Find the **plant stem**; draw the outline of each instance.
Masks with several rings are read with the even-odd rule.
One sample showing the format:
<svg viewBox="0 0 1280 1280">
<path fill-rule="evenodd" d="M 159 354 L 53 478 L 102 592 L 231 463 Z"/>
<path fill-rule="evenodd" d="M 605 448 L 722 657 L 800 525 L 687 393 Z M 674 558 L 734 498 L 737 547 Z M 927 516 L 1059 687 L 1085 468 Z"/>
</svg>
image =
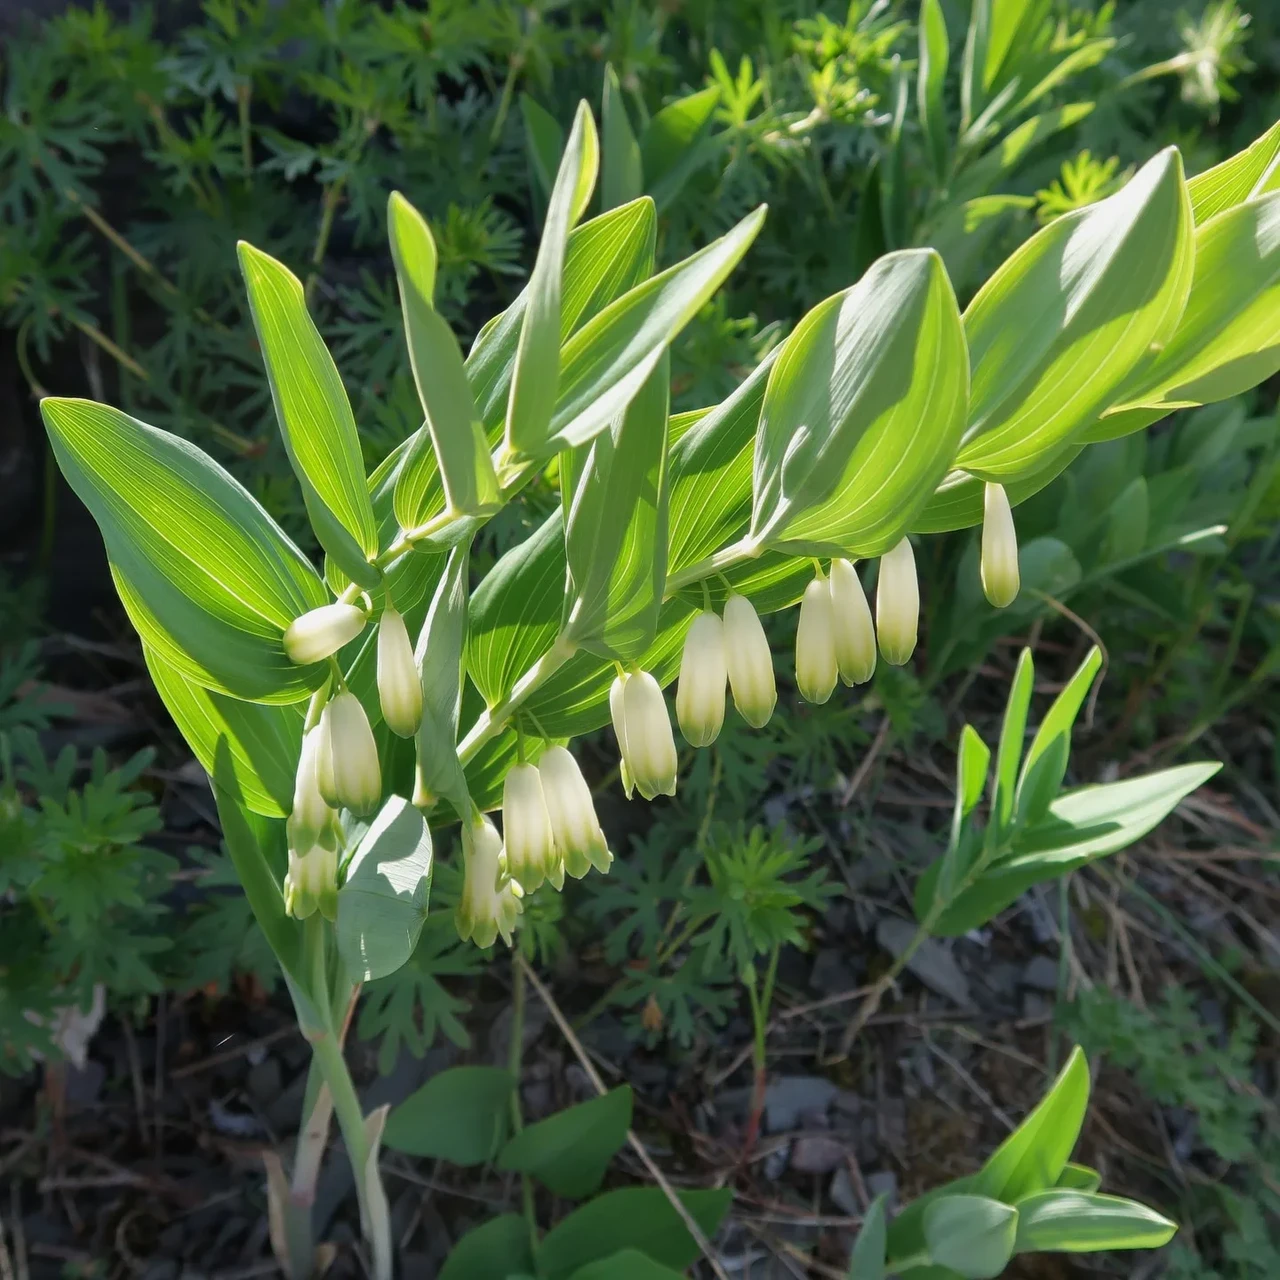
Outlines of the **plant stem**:
<svg viewBox="0 0 1280 1280">
<path fill-rule="evenodd" d="M 757 558 L 763 550 L 763 546 L 746 537 L 668 577 L 664 599 L 669 599 L 685 587 L 692 585 L 746 560 Z"/>
<path fill-rule="evenodd" d="M 512 951 L 512 1006 L 511 1039 L 508 1058 L 508 1064 L 513 1083 L 511 1098 L 511 1120 L 513 1133 L 519 1133 L 524 1128 L 520 1096 L 526 995 L 524 969 L 519 962 L 519 951 Z M 523 1211 L 528 1228 L 532 1253 L 536 1259 L 539 1242 L 532 1183 L 528 1173 L 521 1173 Z"/>
<path fill-rule="evenodd" d="M 840 1043 L 839 1058 L 847 1058 L 856 1038 L 868 1021 L 877 1011 L 885 993 L 900 975 L 934 927 L 941 910 L 935 908 L 920 926 L 907 945 L 866 996 L 856 1015 L 846 1029 Z"/>
<path fill-rule="evenodd" d="M 325 256 L 338 204 L 346 181 L 345 177 L 340 177 L 326 188 L 322 206 L 322 216 L 312 255 L 313 270 L 308 274 L 304 292 L 305 300 L 309 303 L 312 299 L 320 268 Z"/>
<path fill-rule="evenodd" d="M 751 1154 L 758 1136 L 765 1095 L 767 1078 L 767 1064 L 766 1049 L 768 1020 L 780 951 L 776 945 L 771 952 L 763 985 L 758 990 L 754 967 L 749 971 L 744 982 L 750 1003 L 753 1023 L 753 1085 L 750 1108 L 740 1164 L 745 1165 Z"/>
</svg>

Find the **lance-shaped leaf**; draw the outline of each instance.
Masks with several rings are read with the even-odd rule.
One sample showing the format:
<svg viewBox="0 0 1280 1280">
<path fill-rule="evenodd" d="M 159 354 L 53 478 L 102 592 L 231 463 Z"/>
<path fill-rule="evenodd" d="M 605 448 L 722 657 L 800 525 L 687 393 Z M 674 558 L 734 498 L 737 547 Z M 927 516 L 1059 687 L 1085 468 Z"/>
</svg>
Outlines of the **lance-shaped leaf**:
<svg viewBox="0 0 1280 1280">
<path fill-rule="evenodd" d="M 603 149 L 602 208 L 608 210 L 639 197 L 643 191 L 643 184 L 640 148 L 629 121 L 617 76 L 611 64 L 605 67 L 602 102 Z"/>
<path fill-rule="evenodd" d="M 347 973 L 354 982 L 372 981 L 399 970 L 413 954 L 426 917 L 432 870 L 432 840 L 423 816 L 401 796 L 391 795 L 360 840 L 345 869 L 343 883 L 339 890 L 335 936 Z"/>
<path fill-rule="evenodd" d="M 1039 470 L 1112 402 L 1120 386 L 1153 345 L 1165 344 L 1175 332 L 1190 288 L 1194 259 L 1190 209 L 1177 150 L 1170 148 L 1153 159 L 1114 196 L 1055 221 L 1022 246 L 989 280 L 964 314 L 972 368 L 969 423 L 956 464 L 982 479 L 1005 482 Z"/>
<path fill-rule="evenodd" d="M 763 221 L 766 209 L 762 205 L 717 240 L 678 264 L 634 288 L 600 312 L 568 341 L 562 352 L 559 397 L 546 446 L 547 457 L 565 447 L 581 445 L 590 440 L 626 407 L 652 372 L 671 342 L 720 286 L 751 244 Z"/>
<path fill-rule="evenodd" d="M 564 144 L 563 130 L 551 114 L 527 94 L 520 95 L 520 108 L 524 126 L 526 146 L 534 183 L 542 200 L 548 200 L 553 186 Z"/>
<path fill-rule="evenodd" d="M 241 240 L 237 250 L 285 449 L 301 486 L 308 516 L 319 542 L 350 577 L 368 589 L 378 584 L 380 574 L 368 563 L 378 552 L 377 532 L 368 492 L 358 433 L 346 391 L 335 364 L 306 307 L 302 284 L 283 264 Z"/>
<path fill-rule="evenodd" d="M 1156 1249 L 1168 1242 L 1177 1231 L 1177 1225 L 1152 1209 L 1124 1198 L 1070 1189 L 1047 1189 L 1022 1199 L 1018 1204 L 1017 1252 L 1097 1252 L 1107 1250 Z"/>
<path fill-rule="evenodd" d="M 938 254 L 928 249 L 903 251 L 880 258 L 857 285 L 812 309 L 788 339 L 770 372 L 756 438 L 751 538 L 760 543 L 860 555 L 879 555 L 895 543 L 944 474 L 963 430 L 968 393 L 968 359 L 957 305 Z"/>
<path fill-rule="evenodd" d="M 599 163 L 599 143 L 591 113 L 585 102 L 580 104 L 558 171 L 534 268 L 529 282 L 508 401 L 505 434 L 507 451 L 516 456 L 537 454 L 544 442 L 556 401 L 560 362 L 562 281 L 568 236 L 594 190 Z"/>
<path fill-rule="evenodd" d="M 565 522 L 568 575 L 565 597 L 564 631 L 570 640 L 596 654 L 625 660 L 639 657 L 655 634 L 666 578 L 667 520 L 666 450 L 669 385 L 668 362 L 664 357 L 618 421 L 594 439 Z"/>
<path fill-rule="evenodd" d="M 1124 401 L 1112 411 L 1118 415 L 1140 408 L 1172 409 L 1224 400 L 1260 384 L 1280 369 L 1280 193 L 1272 193 L 1233 207 L 1197 227 L 1195 235 L 1195 272 L 1189 297 L 1180 322 L 1170 341 L 1120 390 Z"/>
<path fill-rule="evenodd" d="M 469 800 L 464 777 L 456 752 L 457 735 L 463 682 L 467 615 L 469 545 L 454 548 L 435 592 L 414 652 L 421 676 L 424 702 L 422 723 L 416 737 L 419 791 L 447 798 L 465 821 L 469 819 Z"/>
<path fill-rule="evenodd" d="M 943 94 L 949 57 L 949 40 L 940 0 L 923 0 L 920 11 L 917 104 L 921 127 L 938 182 L 945 182 L 948 162 L 948 136 Z"/>
<path fill-rule="evenodd" d="M 433 307 L 437 252 L 427 223 L 403 196 L 393 192 L 388 205 L 388 229 L 399 289 L 411 366 L 426 420 L 411 444 L 397 482 L 394 504 L 396 516 L 404 528 L 413 529 L 435 514 L 426 503 L 431 480 L 437 475 L 442 482 L 447 510 L 462 516 L 490 510 L 498 501 L 498 485 L 483 428 L 477 416 L 458 343 L 447 322 Z"/>
<path fill-rule="evenodd" d="M 719 142 L 711 134 L 711 125 L 721 92 L 719 86 L 712 86 L 671 102 L 653 116 L 644 130 L 641 142 L 641 157 L 645 189 L 653 198 L 659 209 L 665 208 L 678 194 L 693 173 L 708 162 L 716 152 Z"/>
<path fill-rule="evenodd" d="M 1275 189 L 1280 182 L 1280 121 L 1244 150 L 1188 180 L 1187 185 L 1195 222 L 1198 226 L 1224 211 L 1265 192 Z"/>
<path fill-rule="evenodd" d="M 299 668 L 288 659 L 282 642 L 285 629 L 299 615 L 329 601 L 329 594 L 308 561 L 243 486 L 197 447 L 114 409 L 84 400 L 45 399 L 40 405 L 54 454 L 65 477 L 98 522 L 126 609 L 143 639 L 184 675 L 199 684 L 254 701 L 291 702 L 306 697 L 327 675 L 322 663 Z"/>
<path fill-rule="evenodd" d="M 300 705 L 272 706 L 244 701 L 204 688 L 190 680 L 149 645 L 143 643 L 143 654 L 158 694 L 205 772 L 213 774 L 220 748 L 226 751 L 226 765 L 235 781 L 243 805 L 252 812 L 271 818 L 285 818 L 292 810 L 295 779 L 305 718 Z"/>
</svg>

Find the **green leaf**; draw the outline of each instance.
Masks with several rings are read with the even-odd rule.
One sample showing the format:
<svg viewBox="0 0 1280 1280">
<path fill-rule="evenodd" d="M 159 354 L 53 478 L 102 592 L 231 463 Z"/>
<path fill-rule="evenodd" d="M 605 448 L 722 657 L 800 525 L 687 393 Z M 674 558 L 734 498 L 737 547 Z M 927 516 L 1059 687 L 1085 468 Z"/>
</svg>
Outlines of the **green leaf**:
<svg viewBox="0 0 1280 1280">
<path fill-rule="evenodd" d="M 650 193 L 659 209 L 665 209 L 678 195 L 692 174 L 711 160 L 718 148 L 717 140 L 710 135 L 711 124 L 722 93 L 719 86 L 712 86 L 671 102 L 653 116 L 644 130 L 641 142 L 641 157 L 645 189 Z"/>
<path fill-rule="evenodd" d="M 1122 562 L 1139 556 L 1146 545 L 1150 523 L 1150 501 L 1146 477 L 1141 475 L 1134 478 L 1114 500 L 1108 512 L 1107 527 L 1100 554 L 1104 563 Z"/>
<path fill-rule="evenodd" d="M 1023 763 L 1016 790 L 1016 826 L 1022 827 L 1043 817 L 1061 787 L 1069 760 L 1072 729 L 1085 699 L 1101 667 L 1102 658 L 1100 648 L 1093 646 L 1066 686 L 1059 693 L 1039 726 Z"/>
<path fill-rule="evenodd" d="M 448 799 L 463 819 L 469 818 L 469 800 L 465 779 L 456 752 L 466 646 L 469 548 L 464 545 L 453 550 L 435 593 L 414 652 L 421 676 L 424 700 L 423 719 L 416 738 L 419 789 Z"/>
<path fill-rule="evenodd" d="M 543 200 L 549 200 L 564 145 L 563 131 L 555 118 L 527 94 L 521 93 L 520 105 L 525 134 L 526 146 L 535 185 Z"/>
<path fill-rule="evenodd" d="M 621 412 L 648 378 L 670 343 L 721 285 L 759 231 L 766 211 L 762 205 L 719 239 L 617 299 L 572 336 L 562 350 L 560 391 L 547 448 L 547 455 L 568 446 L 584 445 Z"/>
<path fill-rule="evenodd" d="M 965 820 L 976 807 L 986 783 L 990 761 L 990 750 L 977 732 L 967 723 L 963 728 L 957 758 L 956 793 L 950 837 L 937 874 L 937 893 L 943 902 L 953 899 L 956 886 L 968 870 L 971 858 L 981 850 Z M 927 905 L 922 900 L 919 905 L 925 908 L 923 919 L 933 904 L 931 899 Z"/>
<path fill-rule="evenodd" d="M 938 183 L 943 185 L 947 175 L 949 159 L 949 142 L 943 94 L 949 57 L 949 40 L 940 0 L 922 0 L 919 23 L 919 50 L 917 100 L 920 124 Z"/>
<path fill-rule="evenodd" d="M 433 478 L 442 482 L 446 510 L 455 514 L 476 514 L 492 509 L 499 500 L 497 480 L 484 431 L 475 409 L 460 348 L 447 322 L 434 308 L 436 249 L 427 222 L 400 193 L 394 191 L 388 201 L 388 231 L 399 289 L 410 362 L 426 421 L 413 438 L 396 484 L 393 510 L 404 529 L 416 529 L 435 514 L 427 503 Z"/>
<path fill-rule="evenodd" d="M 445 1159 L 463 1167 L 484 1164 L 496 1155 L 507 1135 L 514 1082 L 510 1072 L 491 1066 L 459 1066 L 440 1071 L 390 1112 L 383 1137 L 384 1146 L 412 1155 Z"/>
<path fill-rule="evenodd" d="M 961 79 L 961 132 L 965 133 L 982 110 L 985 103 L 984 83 L 988 61 L 989 34 L 991 22 L 992 0 L 972 0 L 963 56 Z"/>
<path fill-rule="evenodd" d="M 609 1256 L 587 1264 L 574 1272 L 569 1280 L 682 1280 L 684 1273 L 675 1271 L 653 1260 L 638 1249 L 625 1249 Z"/>
<path fill-rule="evenodd" d="M 1082 1050 L 1076 1047 L 1044 1098 L 987 1161 L 971 1183 L 970 1191 L 1013 1205 L 1034 1192 L 1055 1186 L 1075 1145 L 1086 1113 L 1090 1089 L 1088 1062 Z"/>
<path fill-rule="evenodd" d="M 923 1218 L 923 1229 L 929 1255 L 934 1263 L 951 1269 L 967 1280 L 993 1280 L 1001 1275 L 1013 1254 L 1019 1216 L 1018 1208 L 981 1195 L 959 1194 L 940 1197 L 928 1205 Z"/>
<path fill-rule="evenodd" d="M 1280 121 L 1244 150 L 1190 179 L 1187 184 L 1194 220 L 1197 226 L 1225 211 L 1273 188 L 1280 180 Z"/>
<path fill-rule="evenodd" d="M 909 243 L 910 230 L 907 224 L 908 193 L 906 173 L 906 152 L 903 135 L 909 92 L 907 76 L 899 60 L 896 56 L 892 61 L 891 87 L 892 105 L 888 135 L 886 140 L 887 158 L 880 171 L 881 220 L 888 245 L 899 247 Z"/>
<path fill-rule="evenodd" d="M 379 550 L 357 428 L 341 376 L 307 308 L 301 282 L 280 262 L 243 241 L 236 246 L 285 449 L 301 486 L 308 516 L 319 542 L 352 579 L 368 589 L 378 585 L 380 573 L 368 563 Z"/>
<path fill-rule="evenodd" d="M 1171 339 L 1122 389 L 1123 402 L 1110 411 L 1120 414 L 1141 407 L 1157 407 L 1164 410 L 1225 400 L 1264 382 L 1280 369 L 1280 192 L 1237 205 L 1197 227 L 1195 235 L 1195 273 L 1185 311 Z"/>
<path fill-rule="evenodd" d="M 995 775 L 992 780 L 992 827 L 996 833 L 1003 833 L 1011 827 L 1014 811 L 1017 775 L 1022 757 L 1028 712 L 1034 683 L 1034 668 L 1031 650 L 1024 648 L 1020 654 L 1008 698 L 998 745 Z"/>
<path fill-rule="evenodd" d="M 599 144 L 592 114 L 584 101 L 579 106 L 555 182 L 534 268 L 526 291 L 524 313 L 513 367 L 504 436 L 508 452 L 515 456 L 534 455 L 542 449 L 556 403 L 560 361 L 562 285 L 569 233 L 593 191 L 599 164 Z"/>
<path fill-rule="evenodd" d="M 611 64 L 605 64 L 602 105 L 603 147 L 602 209 L 607 210 L 639 197 L 644 189 L 640 148 L 628 119 L 617 76 Z"/>
<path fill-rule="evenodd" d="M 662 1190 L 648 1186 L 609 1191 L 577 1209 L 548 1232 L 539 1250 L 539 1268 L 549 1280 L 563 1280 L 585 1265 L 627 1248 L 639 1249 L 656 1262 L 680 1270 L 690 1265 L 698 1255 L 698 1246 Z M 732 1189 L 677 1192 L 679 1198 L 706 1236 L 713 1237 L 732 1200 Z"/>
<path fill-rule="evenodd" d="M 84 400 L 44 399 L 40 405 L 54 454 L 66 479 L 98 523 L 126 610 L 145 642 L 186 677 L 203 686 L 253 701 L 290 702 L 304 698 L 328 676 L 325 665 L 294 666 L 281 643 L 285 629 L 300 614 L 329 602 L 330 596 L 307 560 L 243 486 L 197 447 L 108 407 Z"/>
<path fill-rule="evenodd" d="M 1022 1199 L 1018 1202 L 1017 1252 L 1089 1252 L 1159 1248 L 1168 1242 L 1178 1230 L 1177 1225 L 1152 1209 L 1124 1198 L 1072 1190 L 1049 1189 Z"/>
<path fill-rule="evenodd" d="M 497 1168 L 534 1175 L 555 1194 L 573 1199 L 584 1198 L 598 1189 L 611 1159 L 625 1142 L 632 1115 L 632 1090 L 624 1085 L 601 1096 L 558 1112 L 546 1119 L 530 1125 L 510 1139 L 498 1156 Z"/>
<path fill-rule="evenodd" d="M 886 1194 L 880 1194 L 868 1207 L 851 1253 L 848 1280 L 884 1280 L 885 1272 L 887 1229 L 885 1212 Z"/>
<path fill-rule="evenodd" d="M 271 818 L 285 818 L 291 811 L 304 719 L 300 705 L 272 706 L 242 701 L 196 685 L 145 642 L 142 651 L 157 691 L 200 765 L 212 775 L 221 743 L 229 753 L 228 764 L 236 783 L 241 801 L 249 811 Z"/>
<path fill-rule="evenodd" d="M 1060 1189 L 1088 1192 L 1095 1192 L 1101 1184 L 1101 1175 L 1095 1170 L 1083 1165 L 1067 1162 L 1055 1185 Z"/>
<path fill-rule="evenodd" d="M 980 290 L 964 316 L 972 367 L 969 425 L 955 464 L 982 479 L 1006 482 L 1040 470 L 1109 405 L 1126 378 L 1151 347 L 1165 344 L 1175 331 L 1190 288 L 1194 259 L 1190 213 L 1177 150 L 1169 148 L 1152 160 L 1114 196 L 1052 222 L 1015 252 Z"/>
<path fill-rule="evenodd" d="M 603 657 L 638 658 L 653 640 L 665 589 L 668 510 L 666 449 L 670 378 L 668 360 L 663 358 L 617 423 L 594 438 L 581 479 L 576 483 L 566 522 L 567 585 L 565 591 L 564 633 L 575 643 Z"/>
<path fill-rule="evenodd" d="M 504 1214 L 488 1220 L 465 1235 L 453 1249 L 439 1271 L 438 1280 L 512 1280 L 519 1273 L 533 1274 L 535 1268 L 528 1223 L 521 1214 Z"/>
<path fill-rule="evenodd" d="M 338 911 L 335 930 L 338 948 L 349 976 L 356 982 L 368 982 L 388 975 L 403 966 L 414 952 L 426 916 L 432 870 L 432 838 L 422 815 L 401 796 L 391 795 L 364 835 L 346 866 L 344 880 L 338 892 Z"/>
<path fill-rule="evenodd" d="M 964 337 L 954 296 L 938 255 L 931 250 L 909 250 L 881 257 L 857 285 L 813 308 L 787 340 L 770 372 L 756 438 L 751 536 L 757 542 L 814 554 L 880 555 L 894 545 L 945 473 L 962 431 L 969 384 Z"/>
</svg>

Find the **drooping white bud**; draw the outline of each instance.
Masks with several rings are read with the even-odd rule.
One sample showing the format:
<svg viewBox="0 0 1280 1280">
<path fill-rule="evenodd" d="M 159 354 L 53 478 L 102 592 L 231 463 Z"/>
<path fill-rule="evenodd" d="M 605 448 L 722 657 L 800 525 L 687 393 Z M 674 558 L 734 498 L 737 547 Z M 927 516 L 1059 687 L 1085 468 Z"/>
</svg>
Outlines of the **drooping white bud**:
<svg viewBox="0 0 1280 1280">
<path fill-rule="evenodd" d="M 332 741 L 332 702 L 325 704 L 315 730 L 317 735 L 316 750 L 316 780 L 318 789 L 326 804 L 335 809 L 340 806 L 334 775 Z"/>
<path fill-rule="evenodd" d="M 1020 586 L 1020 577 L 1017 538 L 1011 507 L 1004 486 L 987 481 L 984 488 L 984 517 L 981 542 L 981 579 L 984 592 L 991 605 L 1003 609 L 1016 599 Z"/>
<path fill-rule="evenodd" d="M 900 666 L 909 661 L 917 642 L 919 606 L 919 591 L 913 551 L 909 540 L 905 536 L 880 559 L 876 606 L 876 626 L 880 653 L 890 664 Z"/>
<path fill-rule="evenodd" d="M 501 837 L 491 821 L 484 817 L 462 827 L 464 870 L 463 889 L 455 911 L 455 925 L 461 940 L 472 940 L 481 949 L 492 946 L 498 934 L 510 946 L 517 917 L 521 912 L 522 887 L 507 873 Z"/>
<path fill-rule="evenodd" d="M 762 728 L 769 721 L 776 703 L 776 682 L 772 656 L 762 624 L 755 608 L 748 599 L 738 594 L 730 594 L 724 607 L 724 645 L 727 674 L 736 707 L 748 724 L 755 728 Z"/>
<path fill-rule="evenodd" d="M 847 685 L 866 683 L 874 673 L 876 662 L 876 638 L 870 609 L 855 567 L 847 559 L 834 559 L 831 564 L 830 587 L 834 617 L 836 655 L 840 678 Z"/>
<path fill-rule="evenodd" d="M 377 681 L 380 705 L 384 719 L 391 730 L 400 737 L 409 738 L 415 734 L 422 718 L 423 700 L 421 681 L 414 656 L 414 652 L 403 617 L 389 605 L 383 613 L 378 626 Z"/>
<path fill-rule="evenodd" d="M 836 684 L 838 669 L 836 650 L 834 613 L 829 580 L 820 575 L 809 583 L 802 598 L 796 638 L 796 681 L 801 696 L 810 703 L 823 704 L 829 699 Z"/>
<path fill-rule="evenodd" d="M 335 814 L 330 811 L 330 816 L 317 836 L 306 842 L 297 838 L 302 834 L 291 816 L 286 825 L 288 841 L 288 866 L 283 887 L 284 902 L 287 913 L 297 919 L 306 919 L 318 909 L 327 920 L 335 921 L 337 910 L 337 877 L 338 855 L 341 843 L 341 831 Z"/>
<path fill-rule="evenodd" d="M 635 786 L 645 800 L 651 800 L 660 795 L 675 795 L 678 760 L 669 714 L 661 688 L 651 673 L 637 670 L 627 676 L 623 690 L 623 711 L 626 741 L 624 759 Z"/>
<path fill-rule="evenodd" d="M 596 813 L 590 790 L 573 755 L 563 746 L 551 746 L 542 754 L 538 765 L 546 808 L 549 815 L 557 851 L 562 859 L 563 870 L 576 879 L 582 879 L 593 865 L 602 874 L 609 870 L 613 858 Z"/>
<path fill-rule="evenodd" d="M 723 622 L 714 612 L 704 611 L 695 617 L 687 633 L 683 649 L 676 698 L 677 717 L 683 736 L 693 747 L 704 747 L 714 742 L 723 726 L 727 677 Z"/>
<path fill-rule="evenodd" d="M 294 664 L 304 665 L 320 661 L 335 653 L 362 632 L 366 621 L 366 613 L 357 606 L 339 602 L 319 607 L 296 617 L 284 633 L 283 644 L 287 655 Z"/>
<path fill-rule="evenodd" d="M 330 711 L 330 744 L 335 790 L 339 803 L 358 814 L 368 814 L 376 809 L 381 797 L 382 786 L 378 751 L 367 715 L 360 701 L 348 690 L 336 696 L 326 709 Z"/>
<path fill-rule="evenodd" d="M 318 723 L 304 733 L 296 778 L 292 812 L 290 816 L 291 838 L 302 848 L 308 847 L 316 840 L 333 813 L 321 792 L 318 780 L 318 761 L 321 750 L 322 730 Z"/>
<path fill-rule="evenodd" d="M 634 792 L 634 779 L 628 763 L 624 700 L 623 693 L 627 678 L 625 674 L 618 674 L 613 680 L 610 690 L 610 706 L 611 720 L 618 746 L 620 759 L 620 778 L 627 798 L 631 799 Z"/>
<path fill-rule="evenodd" d="M 539 771 L 533 764 L 518 763 L 509 770 L 504 781 L 502 810 L 504 843 L 508 870 L 527 893 L 536 890 L 546 878 L 554 878 L 559 857 Z"/>
</svg>

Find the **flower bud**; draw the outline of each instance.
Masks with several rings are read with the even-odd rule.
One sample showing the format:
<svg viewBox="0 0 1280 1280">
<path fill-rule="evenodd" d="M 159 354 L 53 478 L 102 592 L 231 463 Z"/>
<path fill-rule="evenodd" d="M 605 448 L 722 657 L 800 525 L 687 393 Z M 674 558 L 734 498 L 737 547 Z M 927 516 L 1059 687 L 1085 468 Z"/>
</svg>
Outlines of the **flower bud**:
<svg viewBox="0 0 1280 1280">
<path fill-rule="evenodd" d="M 354 694 L 344 690 L 327 707 L 330 712 L 330 739 L 335 790 L 339 803 L 358 814 L 368 814 L 376 809 L 380 800 L 382 788 L 378 751 L 365 710 Z"/>
<path fill-rule="evenodd" d="M 502 810 L 504 843 L 508 870 L 527 893 L 537 889 L 546 878 L 553 877 L 559 859 L 539 771 L 533 764 L 519 763 L 509 770 L 504 781 Z"/>
<path fill-rule="evenodd" d="M 1017 538 L 1011 507 L 1004 486 L 988 481 L 984 487 L 984 516 L 981 544 L 981 578 L 984 594 L 994 607 L 1003 608 L 1012 603 L 1018 595 L 1020 584 Z"/>
<path fill-rule="evenodd" d="M 319 792 L 328 806 L 336 810 L 340 805 L 334 775 L 332 741 L 332 703 L 327 703 L 323 709 L 315 731 L 317 735 L 316 750 L 316 781 Z"/>
<path fill-rule="evenodd" d="M 909 541 L 905 536 L 880 559 L 876 606 L 876 625 L 880 652 L 889 664 L 900 666 L 908 662 L 916 646 L 919 609 L 919 592 L 913 552 Z"/>
<path fill-rule="evenodd" d="M 461 940 L 472 940 L 480 948 L 491 947 L 500 932 L 506 945 L 511 945 L 515 922 L 521 911 L 522 888 L 507 874 L 501 837 L 489 818 L 479 818 L 472 824 L 463 824 L 462 833 L 464 864 L 464 881 L 461 895 L 455 911 L 455 925 Z"/>
<path fill-rule="evenodd" d="M 413 737 L 422 719 L 423 703 L 421 680 L 414 657 L 414 651 L 402 616 L 389 605 L 383 612 L 378 629 L 377 668 L 377 684 L 383 717 L 391 731 L 403 738 Z"/>
<path fill-rule="evenodd" d="M 628 764 L 626 741 L 625 717 L 623 693 L 627 677 L 621 674 L 613 680 L 610 690 L 610 710 L 612 723 L 618 745 L 620 757 L 619 771 L 622 784 L 627 798 L 631 800 L 634 790 L 634 780 Z"/>
<path fill-rule="evenodd" d="M 712 612 L 701 612 L 693 620 L 684 642 L 676 699 L 677 716 L 683 737 L 694 747 L 704 747 L 715 741 L 723 725 L 727 676 L 723 625 L 720 618 Z"/>
<path fill-rule="evenodd" d="M 365 611 L 354 605 L 343 603 L 334 603 L 311 610 L 294 619 L 285 632 L 282 642 L 287 655 L 294 664 L 304 665 L 320 661 L 335 653 L 363 631 L 366 620 Z"/>
<path fill-rule="evenodd" d="M 309 841 L 297 838 L 302 834 L 292 816 L 286 825 L 288 840 L 288 866 L 283 887 L 284 902 L 287 913 L 297 919 L 306 919 L 318 909 L 327 920 L 334 921 L 337 911 L 337 870 L 341 831 L 335 816 L 332 812 L 318 835 Z"/>
<path fill-rule="evenodd" d="M 855 567 L 846 559 L 833 559 L 829 578 L 834 618 L 836 657 L 840 678 L 847 685 L 866 683 L 873 676 L 876 664 L 876 638 L 870 610 Z"/>
<path fill-rule="evenodd" d="M 308 847 L 316 840 L 330 818 L 332 810 L 321 793 L 318 782 L 318 762 L 323 734 L 319 724 L 304 733 L 296 777 L 292 812 L 290 818 L 293 839 L 302 848 Z"/>
<path fill-rule="evenodd" d="M 801 602 L 796 641 L 796 679 L 799 692 L 806 701 L 822 705 L 829 699 L 836 683 L 838 670 L 835 637 L 835 623 L 830 584 L 826 578 L 818 576 L 808 584 Z"/>
<path fill-rule="evenodd" d="M 622 711 L 624 726 L 622 741 L 623 762 L 635 787 L 647 801 L 660 794 L 675 795 L 678 760 L 669 715 L 661 688 L 650 672 L 636 671 L 625 678 L 622 693 Z"/>
<path fill-rule="evenodd" d="M 550 746 L 541 756 L 538 766 L 544 799 L 562 869 L 577 880 L 583 878 L 592 866 L 602 873 L 609 871 L 612 858 L 595 810 L 590 790 L 573 755 L 563 746 Z"/>
<path fill-rule="evenodd" d="M 761 728 L 769 721 L 776 702 L 776 684 L 772 656 L 762 624 L 754 606 L 743 595 L 731 594 L 727 599 L 724 610 L 724 646 L 726 669 L 736 708 L 748 724 L 755 728 Z"/>
</svg>

